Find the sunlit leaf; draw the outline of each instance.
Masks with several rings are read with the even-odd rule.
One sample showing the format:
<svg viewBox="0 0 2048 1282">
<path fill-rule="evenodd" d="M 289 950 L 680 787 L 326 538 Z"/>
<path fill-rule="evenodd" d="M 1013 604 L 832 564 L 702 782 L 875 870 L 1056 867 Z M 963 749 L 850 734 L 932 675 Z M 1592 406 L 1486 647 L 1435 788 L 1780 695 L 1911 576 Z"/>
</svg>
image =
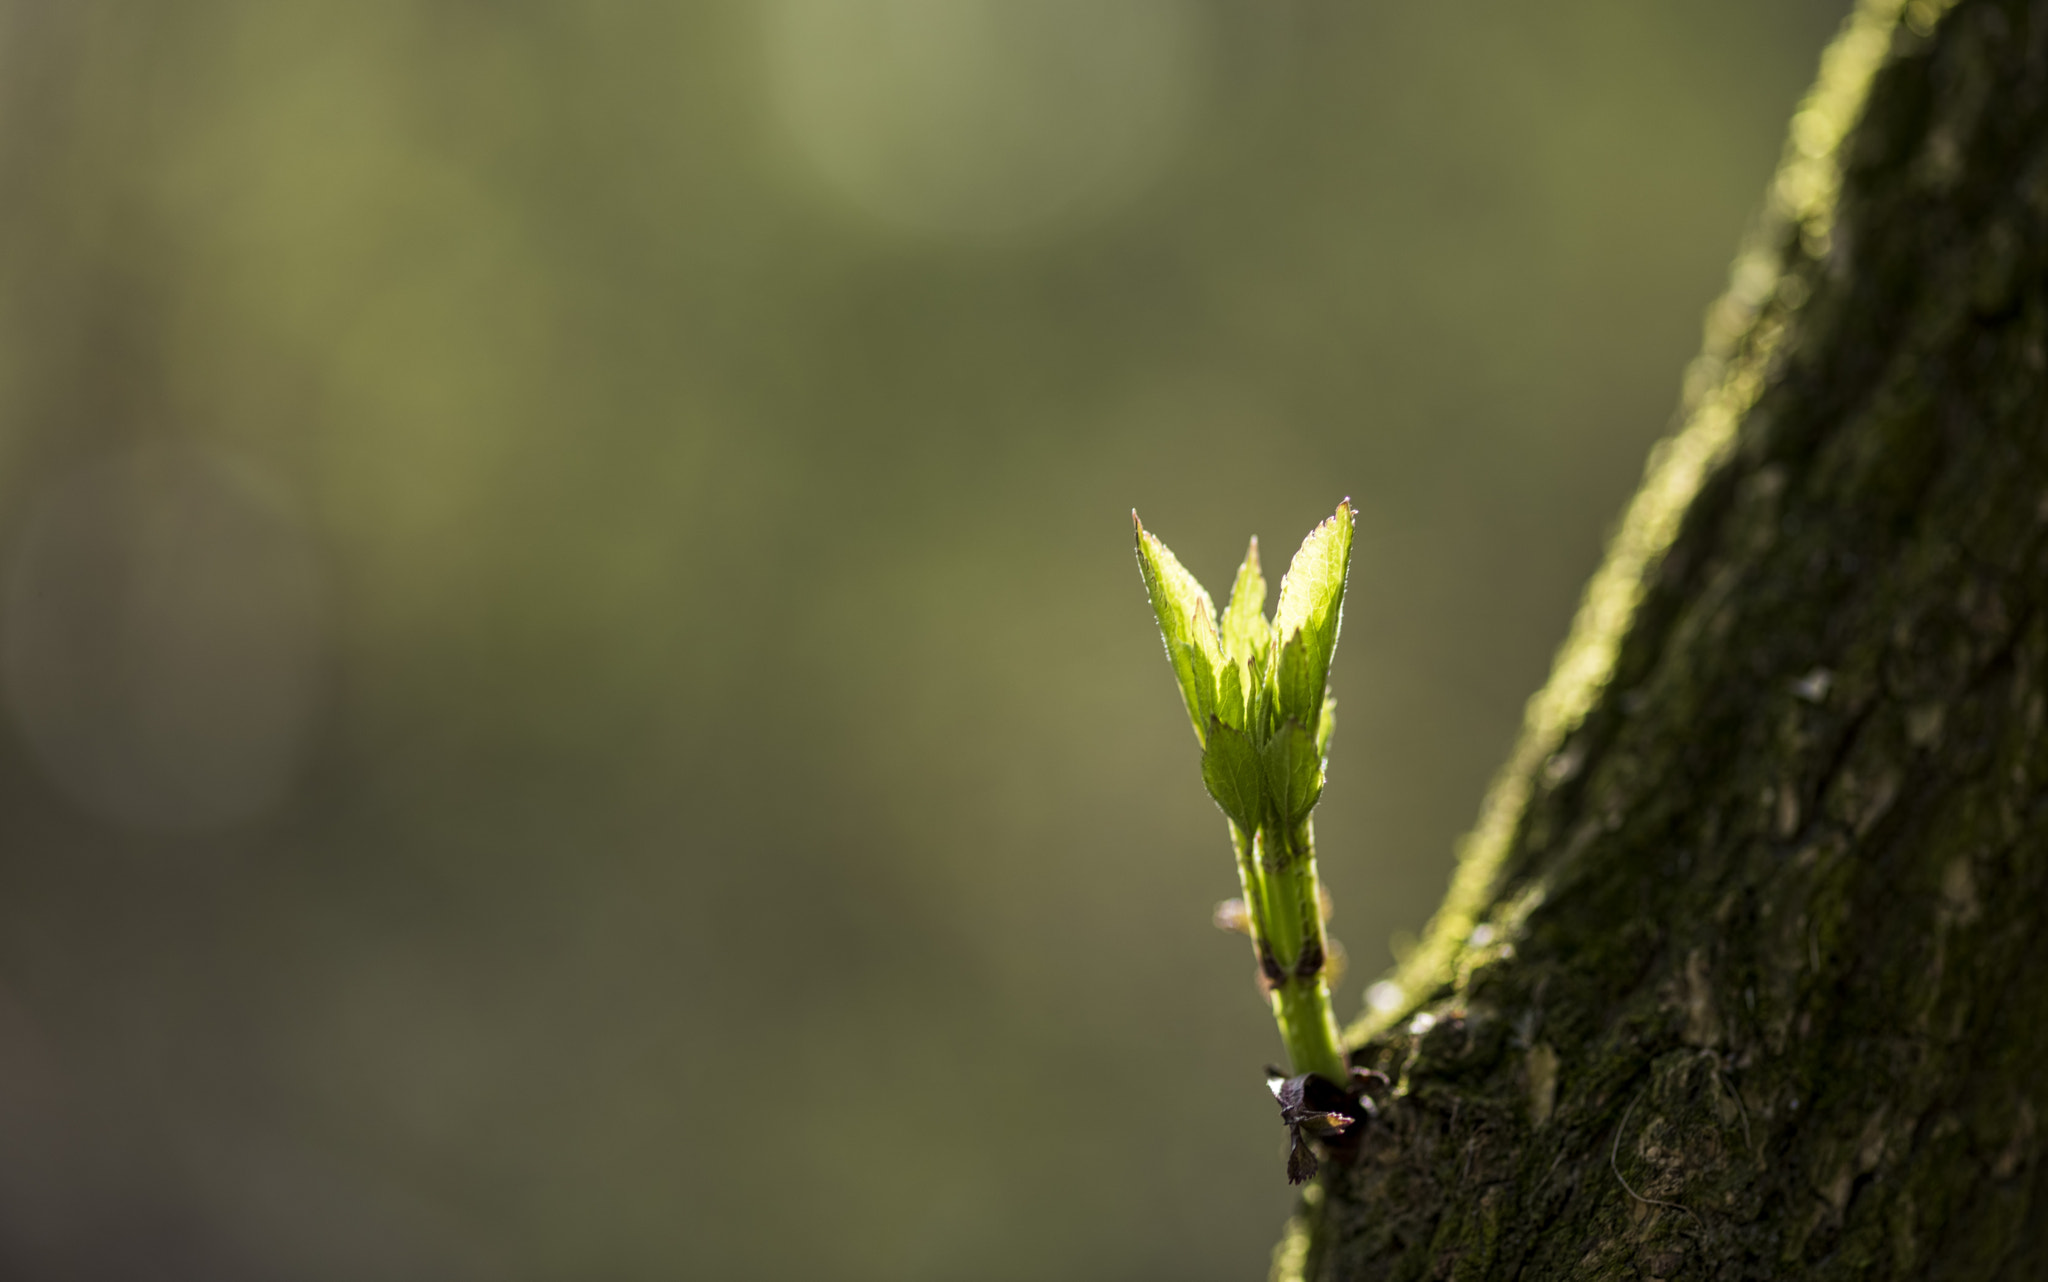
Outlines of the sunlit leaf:
<svg viewBox="0 0 2048 1282">
<path fill-rule="evenodd" d="M 1184 698 L 1189 698 L 1188 691 L 1192 690 L 1195 694 L 1189 702 L 1190 716 L 1198 716 L 1205 722 L 1208 717 L 1216 713 L 1217 666 L 1213 649 L 1202 646 L 1197 639 L 1190 642 L 1177 643 L 1174 647 L 1181 656 L 1175 666 L 1177 674 L 1184 670 L 1187 674 L 1183 682 Z M 1201 727 L 1199 723 L 1197 727 L 1199 740 Z"/>
<path fill-rule="evenodd" d="M 1205 725 L 1215 710 L 1215 676 L 1223 661 L 1213 602 L 1208 593 L 1161 541 L 1143 528 L 1134 511 L 1138 558 L 1145 585 L 1198 740 L 1204 740 Z"/>
<path fill-rule="evenodd" d="M 1266 585 L 1260 567 L 1257 538 L 1251 540 L 1246 558 L 1237 574 L 1230 600 L 1222 618 L 1221 631 L 1226 654 L 1233 659 L 1250 662 L 1255 673 L 1262 664 L 1270 637 L 1270 628 L 1263 614 Z"/>
<path fill-rule="evenodd" d="M 1246 729 L 1246 696 L 1244 672 L 1240 663 L 1227 659 L 1216 678 L 1216 715 L 1225 723 L 1237 729 Z"/>
<path fill-rule="evenodd" d="M 1273 627 L 1274 638 L 1283 646 L 1273 683 L 1278 715 L 1312 724 L 1320 711 L 1330 663 L 1338 636 L 1353 530 L 1353 514 L 1347 499 L 1303 541 L 1282 581 Z"/>
<path fill-rule="evenodd" d="M 1305 632 L 1298 631 L 1287 637 L 1279 646 L 1272 685 L 1276 717 L 1301 719 L 1303 709 L 1317 707 L 1322 693 L 1313 662 L 1313 638 Z"/>
</svg>

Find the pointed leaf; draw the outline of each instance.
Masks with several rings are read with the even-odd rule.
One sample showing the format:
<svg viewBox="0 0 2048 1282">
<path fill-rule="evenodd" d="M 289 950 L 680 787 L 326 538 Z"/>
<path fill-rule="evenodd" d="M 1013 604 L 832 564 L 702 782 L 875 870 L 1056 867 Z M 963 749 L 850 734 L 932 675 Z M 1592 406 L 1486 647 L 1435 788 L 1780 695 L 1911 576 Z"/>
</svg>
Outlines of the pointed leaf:
<svg viewBox="0 0 2048 1282">
<path fill-rule="evenodd" d="M 1265 808 L 1260 756 L 1251 739 L 1243 732 L 1212 716 L 1207 723 L 1202 768 L 1203 779 L 1209 793 L 1226 815 L 1246 833 L 1256 829 Z"/>
<path fill-rule="evenodd" d="M 1222 666 L 1221 646 L 1216 627 L 1214 604 L 1209 595 L 1161 541 L 1144 529 L 1133 512 L 1141 573 L 1191 720 L 1199 741 L 1215 705 L 1215 671 Z"/>
<path fill-rule="evenodd" d="M 1333 735 L 1336 716 L 1336 701 L 1334 696 L 1326 693 L 1315 729 L 1316 744 L 1318 755 L 1327 763 L 1330 742 Z"/>
<path fill-rule="evenodd" d="M 1291 825 L 1299 822 L 1309 814 L 1319 799 L 1324 782 L 1321 758 L 1312 735 L 1300 722 L 1285 721 L 1264 746 L 1261 755 L 1266 791 L 1283 823 Z"/>
<path fill-rule="evenodd" d="M 1190 705 L 1190 715 L 1199 715 L 1204 721 L 1216 712 L 1217 670 L 1210 653 L 1199 645 L 1182 643 L 1176 647 L 1182 656 L 1182 663 L 1175 665 L 1178 672 L 1183 665 L 1189 674 L 1186 680 L 1200 701 L 1198 706 Z"/>
<path fill-rule="evenodd" d="M 1282 581 L 1273 627 L 1274 638 L 1282 647 L 1274 686 L 1278 715 L 1311 724 L 1319 712 L 1339 629 L 1353 530 L 1353 514 L 1348 500 L 1306 537 Z M 1292 654 L 1288 652 L 1298 638 L 1300 647 Z"/>
<path fill-rule="evenodd" d="M 1352 537 L 1354 516 L 1347 499 L 1306 537 L 1283 578 L 1274 624 L 1276 632 L 1285 633 L 1336 615 L 1342 596 Z"/>
<path fill-rule="evenodd" d="M 1275 720 L 1270 653 L 1269 646 L 1269 662 L 1265 670 L 1255 670 L 1250 677 L 1251 688 L 1247 700 L 1247 729 L 1252 731 L 1256 737 L 1263 738 L 1270 733 Z"/>
<path fill-rule="evenodd" d="M 1246 728 L 1245 680 L 1242 665 L 1227 659 L 1217 677 L 1216 715 L 1226 724 L 1241 730 Z"/>
<path fill-rule="evenodd" d="M 1263 614 L 1266 585 L 1260 568 L 1257 539 L 1253 537 L 1245 560 L 1237 574 L 1230 600 L 1222 619 L 1221 632 L 1226 654 L 1233 659 L 1257 664 L 1262 661 L 1270 636 L 1270 627 Z"/>
<path fill-rule="evenodd" d="M 1319 708 L 1323 690 L 1313 658 L 1313 638 L 1307 633 L 1298 631 L 1284 639 L 1279 648 L 1273 686 L 1274 713 L 1277 719 L 1304 720 L 1304 709 Z"/>
</svg>

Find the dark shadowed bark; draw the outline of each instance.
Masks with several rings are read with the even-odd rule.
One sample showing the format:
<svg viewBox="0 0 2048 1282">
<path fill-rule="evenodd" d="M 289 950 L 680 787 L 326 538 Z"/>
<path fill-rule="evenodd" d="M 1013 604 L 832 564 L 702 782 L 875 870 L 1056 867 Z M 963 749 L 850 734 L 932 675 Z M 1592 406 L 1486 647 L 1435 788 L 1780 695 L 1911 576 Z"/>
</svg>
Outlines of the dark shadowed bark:
<svg viewBox="0 0 2048 1282">
<path fill-rule="evenodd" d="M 1834 48 L 1794 127 L 1765 228 L 1710 320 L 1708 351 L 1689 376 L 1685 429 L 1661 449 L 1468 849 L 1447 907 L 1358 1035 L 1357 1060 L 1392 1076 L 1377 1117 L 1329 1164 L 1278 1253 L 1277 1274 L 1315 1278 L 2048 1278 L 2048 939 L 2048 739 L 2048 0 L 1865 3 Z"/>
</svg>

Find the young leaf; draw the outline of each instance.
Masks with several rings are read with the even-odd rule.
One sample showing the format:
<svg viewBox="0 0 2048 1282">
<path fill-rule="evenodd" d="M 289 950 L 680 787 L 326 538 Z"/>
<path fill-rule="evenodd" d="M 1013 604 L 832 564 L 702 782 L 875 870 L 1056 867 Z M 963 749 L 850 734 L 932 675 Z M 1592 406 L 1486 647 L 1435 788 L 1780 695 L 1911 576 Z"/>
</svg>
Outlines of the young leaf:
<svg viewBox="0 0 2048 1282">
<path fill-rule="evenodd" d="M 1249 662 L 1254 669 L 1261 667 L 1270 636 L 1270 628 L 1263 614 L 1266 585 L 1261 572 L 1257 540 L 1255 536 L 1251 541 L 1246 558 L 1238 572 L 1230 599 L 1222 619 L 1221 632 L 1226 653 L 1231 659 Z"/>
<path fill-rule="evenodd" d="M 1226 815 L 1246 833 L 1256 830 L 1265 809 L 1260 756 L 1249 736 L 1212 716 L 1207 724 L 1206 745 L 1202 760 L 1202 775 L 1207 790 Z"/>
<path fill-rule="evenodd" d="M 1296 631 L 1279 645 L 1273 681 L 1273 700 L 1276 716 L 1281 719 L 1304 720 L 1304 710 L 1319 707 L 1323 687 L 1319 684 L 1313 658 L 1313 637 L 1305 631 Z"/>
<path fill-rule="evenodd" d="M 1263 747 L 1261 754 L 1266 790 L 1284 824 L 1293 825 L 1305 818 L 1317 803 L 1324 785 L 1324 773 L 1313 735 L 1297 721 L 1289 720 L 1282 723 L 1273 736 Z"/>
<path fill-rule="evenodd" d="M 1215 713 L 1227 725 L 1241 730 L 1246 728 L 1246 708 L 1244 671 L 1241 663 L 1227 659 L 1217 676 L 1217 695 Z"/>
<path fill-rule="evenodd" d="M 1275 684 L 1277 714 L 1312 725 L 1320 710 L 1330 664 L 1338 636 L 1353 529 L 1353 514 L 1347 499 L 1304 540 L 1282 581 L 1273 627 L 1274 638 L 1282 647 Z"/>
<path fill-rule="evenodd" d="M 1162 542 L 1143 528 L 1134 511 L 1138 558 L 1145 585 L 1198 740 L 1202 742 L 1206 723 L 1215 710 L 1215 671 L 1223 665 L 1213 600 Z"/>
<path fill-rule="evenodd" d="M 1189 675 L 1184 682 L 1184 699 L 1188 688 L 1193 688 L 1200 705 L 1190 704 L 1190 716 L 1199 715 L 1204 721 L 1217 712 L 1216 697 L 1218 678 L 1217 666 L 1213 661 L 1213 653 L 1198 644 L 1181 643 L 1177 647 L 1181 657 L 1176 663 L 1177 673 L 1184 667 Z M 1198 740 L 1201 728 L 1198 724 Z"/>
</svg>

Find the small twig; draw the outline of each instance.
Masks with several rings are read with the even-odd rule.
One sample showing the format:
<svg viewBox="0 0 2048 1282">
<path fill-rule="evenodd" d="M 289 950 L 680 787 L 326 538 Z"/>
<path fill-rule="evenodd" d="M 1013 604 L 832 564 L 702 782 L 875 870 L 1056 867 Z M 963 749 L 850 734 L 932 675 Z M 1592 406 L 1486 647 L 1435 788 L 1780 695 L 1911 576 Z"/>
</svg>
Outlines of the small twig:
<svg viewBox="0 0 2048 1282">
<path fill-rule="evenodd" d="M 1644 1092 L 1640 1090 L 1626 1108 L 1613 1140 L 1610 1150 L 1610 1167 L 1626 1193 L 1643 1204 L 1663 1207 L 1683 1212 L 1692 1218 L 1702 1234 L 1705 1233 L 1704 1223 L 1696 1213 L 1678 1203 L 1647 1197 L 1635 1191 L 1628 1183 L 1619 1170 L 1617 1157 L 1619 1142 L 1634 1108 Z"/>
</svg>

